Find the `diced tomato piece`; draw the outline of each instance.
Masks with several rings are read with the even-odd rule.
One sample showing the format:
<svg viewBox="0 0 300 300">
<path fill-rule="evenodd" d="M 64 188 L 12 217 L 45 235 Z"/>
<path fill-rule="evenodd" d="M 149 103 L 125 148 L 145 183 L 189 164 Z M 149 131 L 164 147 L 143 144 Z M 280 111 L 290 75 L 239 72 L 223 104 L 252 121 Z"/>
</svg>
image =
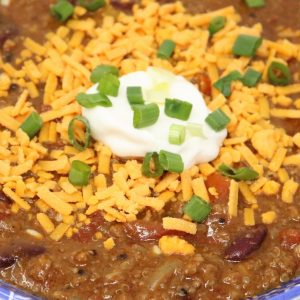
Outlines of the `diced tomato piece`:
<svg viewBox="0 0 300 300">
<path fill-rule="evenodd" d="M 207 188 L 215 188 L 218 194 L 217 196 L 210 195 L 212 201 L 219 202 L 224 202 L 228 201 L 229 193 L 230 180 L 227 178 L 218 173 L 214 173 L 210 175 L 206 179 L 205 183 Z"/>
<path fill-rule="evenodd" d="M 135 241 L 152 241 L 160 239 L 162 236 L 169 235 L 185 235 L 185 233 L 183 232 L 178 231 L 174 230 L 168 230 L 164 229 L 161 223 L 157 221 L 144 221 L 140 220 L 142 221 L 135 221 L 130 223 L 126 223 L 124 224 L 124 228 L 125 232 L 129 238 Z"/>
<path fill-rule="evenodd" d="M 198 85 L 199 88 L 202 93 L 208 96 L 211 96 L 212 92 L 212 86 L 211 81 L 208 75 L 203 73 L 200 73 L 195 76 L 194 80 Z"/>
<path fill-rule="evenodd" d="M 104 223 L 104 219 L 102 213 L 100 212 L 95 212 L 90 216 L 91 220 L 91 223 L 87 225 L 82 226 L 79 230 L 77 234 L 76 232 L 72 237 L 73 239 L 82 243 L 86 243 L 92 240 L 92 239 L 95 234 L 99 229 L 100 226 Z"/>
<path fill-rule="evenodd" d="M 281 241 L 281 245 L 285 248 L 291 249 L 298 245 L 300 245 L 300 230 L 298 229 L 288 228 L 283 230 L 282 230 L 279 235 Z"/>
</svg>

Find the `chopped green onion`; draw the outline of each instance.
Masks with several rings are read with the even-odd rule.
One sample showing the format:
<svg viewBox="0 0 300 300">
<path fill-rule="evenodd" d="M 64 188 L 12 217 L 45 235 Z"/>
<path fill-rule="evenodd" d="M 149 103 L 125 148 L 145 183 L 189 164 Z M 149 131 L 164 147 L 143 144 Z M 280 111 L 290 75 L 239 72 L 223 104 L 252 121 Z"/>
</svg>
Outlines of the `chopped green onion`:
<svg viewBox="0 0 300 300">
<path fill-rule="evenodd" d="M 227 165 L 223 164 L 221 165 L 220 165 L 218 169 L 221 174 L 227 177 L 234 179 L 238 181 L 242 180 L 246 181 L 247 180 L 253 180 L 257 179 L 259 175 L 257 172 L 250 168 L 246 167 L 242 167 L 238 169 L 235 169 Z"/>
<path fill-rule="evenodd" d="M 249 68 L 246 72 L 241 80 L 244 85 L 248 87 L 255 87 L 261 79 L 262 75 L 261 73 L 251 68 Z"/>
<path fill-rule="evenodd" d="M 181 125 L 173 124 L 170 126 L 168 139 L 170 144 L 181 145 L 185 140 L 186 130 L 185 126 Z"/>
<path fill-rule="evenodd" d="M 257 8 L 265 6 L 265 0 L 245 0 L 246 3 L 248 7 L 253 8 Z"/>
<path fill-rule="evenodd" d="M 108 97 L 99 93 L 95 94 L 91 94 L 79 93 L 76 97 L 77 102 L 82 106 L 86 108 L 93 108 L 97 106 L 110 107 L 112 106 L 112 103 Z"/>
<path fill-rule="evenodd" d="M 65 0 L 60 0 L 55 4 L 50 7 L 50 10 L 53 16 L 57 19 L 62 22 L 64 22 L 72 16 L 74 12 L 74 7 L 69 1 Z"/>
<path fill-rule="evenodd" d="M 184 164 L 180 155 L 175 153 L 173 153 L 163 150 L 161 150 L 159 154 L 159 161 L 164 170 L 172 172 L 180 173 L 182 172 L 184 168 Z"/>
<path fill-rule="evenodd" d="M 38 133 L 41 128 L 43 124 L 43 121 L 39 114 L 35 112 L 32 112 L 25 120 L 21 125 L 20 127 L 29 137 L 31 139 Z"/>
<path fill-rule="evenodd" d="M 232 71 L 227 75 L 221 78 L 212 85 L 221 92 L 225 97 L 229 97 L 231 94 L 231 83 L 234 81 L 240 80 L 242 79 L 242 75 L 240 72 L 236 71 Z"/>
<path fill-rule="evenodd" d="M 188 216 L 194 221 L 200 223 L 204 221 L 207 218 L 211 211 L 211 205 L 200 197 L 194 195 L 191 198 L 183 208 L 183 212 Z"/>
<path fill-rule="evenodd" d="M 89 123 L 87 119 L 81 116 L 75 116 L 70 122 L 68 128 L 68 133 L 69 139 L 72 145 L 77 149 L 81 151 L 85 150 L 89 145 L 90 143 L 91 136 L 90 127 Z M 77 140 L 75 134 L 75 128 L 74 128 L 76 120 L 77 121 L 82 122 L 85 126 L 85 139 L 83 145 L 79 142 Z"/>
<path fill-rule="evenodd" d="M 163 174 L 164 170 L 160 164 L 159 161 L 159 156 L 157 152 L 150 152 L 152 153 L 147 153 L 144 159 L 142 167 L 142 174 L 146 177 L 153 177 L 151 178 L 159 177 Z M 151 165 L 151 164 L 153 160 L 154 170 L 152 170 Z"/>
<path fill-rule="evenodd" d="M 176 44 L 171 40 L 167 40 L 169 39 L 165 40 L 164 40 L 162 44 L 160 46 L 157 53 L 157 57 L 158 57 L 162 59 L 169 59 L 173 54 L 174 50 L 176 46 Z"/>
<path fill-rule="evenodd" d="M 232 51 L 234 55 L 240 56 L 253 57 L 256 53 L 257 49 L 259 48 L 262 43 L 263 38 L 255 36 L 240 34 L 237 38 L 234 44 Z"/>
<path fill-rule="evenodd" d="M 114 96 L 114 97 L 118 96 L 119 89 L 120 83 L 118 77 L 110 73 L 105 73 L 107 74 L 103 74 L 100 79 L 99 82 L 98 90 L 99 90 L 101 94 L 106 95 Z"/>
<path fill-rule="evenodd" d="M 187 131 L 191 134 L 190 135 L 198 137 L 203 137 L 203 129 L 201 125 L 196 123 L 188 123 L 186 127 Z"/>
<path fill-rule="evenodd" d="M 276 61 L 273 61 L 270 65 L 268 69 L 268 76 L 269 82 L 275 85 L 287 85 L 292 82 L 291 81 L 292 79 L 290 71 L 287 65 L 284 64 Z"/>
<path fill-rule="evenodd" d="M 134 113 L 133 120 L 133 124 L 134 128 L 142 128 L 150 126 L 156 123 L 159 117 L 160 109 L 159 111 L 159 106 L 155 103 L 149 103 L 151 104 L 143 105 L 134 105 L 132 106 Z"/>
<path fill-rule="evenodd" d="M 208 30 L 209 30 L 210 35 L 213 35 L 222 29 L 223 29 L 226 23 L 226 18 L 223 16 L 215 16 L 217 17 L 212 18 L 211 22 L 210 22 Z"/>
<path fill-rule="evenodd" d="M 95 11 L 99 9 L 100 8 L 104 7 L 106 5 L 106 1 L 104 0 L 79 0 L 80 6 L 84 7 L 85 8 L 89 11 Z"/>
<path fill-rule="evenodd" d="M 164 111 L 167 116 L 185 121 L 189 119 L 193 105 L 189 102 L 176 99 L 166 99 L 165 102 L 165 107 Z"/>
<path fill-rule="evenodd" d="M 104 65 L 106 64 L 98 66 L 92 71 L 90 78 L 91 82 L 96 83 L 98 83 L 103 75 L 108 74 L 108 73 L 116 76 L 119 77 L 119 70 L 117 67 L 110 65 Z"/>
<path fill-rule="evenodd" d="M 211 128 L 217 132 L 218 132 L 226 128 L 226 127 L 230 122 L 230 118 L 220 109 L 218 109 L 208 115 L 205 120 L 205 121 Z"/>
<path fill-rule="evenodd" d="M 91 167 L 85 163 L 81 161 L 77 160 L 73 160 L 75 161 L 72 161 L 71 168 L 69 174 L 69 182 L 74 185 L 79 186 L 84 186 L 88 185 L 90 176 L 91 174 Z"/>
<path fill-rule="evenodd" d="M 127 98 L 130 104 L 131 105 L 144 104 L 143 94 L 142 92 L 142 88 L 140 87 L 133 86 L 131 87 L 127 87 Z"/>
</svg>

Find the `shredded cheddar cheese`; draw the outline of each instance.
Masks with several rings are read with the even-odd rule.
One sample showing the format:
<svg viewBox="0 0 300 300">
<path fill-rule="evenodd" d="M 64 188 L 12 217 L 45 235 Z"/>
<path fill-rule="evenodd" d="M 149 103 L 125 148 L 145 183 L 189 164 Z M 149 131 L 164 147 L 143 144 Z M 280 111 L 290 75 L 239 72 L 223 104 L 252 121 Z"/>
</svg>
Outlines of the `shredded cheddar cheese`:
<svg viewBox="0 0 300 300">
<path fill-rule="evenodd" d="M 262 222 L 265 224 L 272 224 L 275 220 L 277 217 L 277 216 L 276 212 L 272 211 L 267 211 L 269 212 L 266 212 L 261 215 L 262 217 Z"/>
<path fill-rule="evenodd" d="M 255 225 L 255 221 L 254 212 L 253 208 L 244 208 L 244 224 L 247 226 L 253 226 Z"/>
<path fill-rule="evenodd" d="M 185 232 L 191 234 L 196 234 L 197 230 L 197 228 L 196 224 L 182 219 L 176 218 L 167 217 L 163 218 L 163 225 L 164 229 L 171 230 L 176 230 Z"/>
<path fill-rule="evenodd" d="M 297 190 L 298 190 L 299 184 L 294 181 L 295 180 L 289 179 L 284 184 L 282 190 L 282 201 L 287 203 L 291 203 L 293 202 L 293 198 Z"/>
<path fill-rule="evenodd" d="M 115 243 L 113 239 L 114 238 L 109 238 L 103 242 L 104 247 L 106 250 L 110 250 L 115 247 Z"/>
<path fill-rule="evenodd" d="M 231 217 L 236 217 L 238 212 L 238 199 L 239 185 L 236 181 L 232 180 L 230 182 L 230 189 L 228 205 L 228 212 Z"/>
<path fill-rule="evenodd" d="M 194 254 L 195 250 L 194 246 L 182 239 L 176 236 L 163 236 L 159 241 L 159 247 L 162 253 L 166 255 L 171 255 L 175 254 L 182 255 L 190 255 Z"/>
<path fill-rule="evenodd" d="M 276 127 L 270 122 L 270 118 L 300 118 L 300 101 L 291 101 L 300 91 L 300 84 L 296 83 L 283 87 L 275 87 L 267 82 L 267 71 L 271 62 L 278 59 L 284 63 L 291 59 L 300 60 L 300 46 L 283 40 L 275 42 L 265 39 L 254 60 L 232 57 L 232 46 L 239 33 L 261 36 L 263 28 L 260 23 L 251 27 L 239 26 L 240 17 L 233 6 L 202 14 L 190 15 L 180 2 L 161 5 L 152 1 L 145 1 L 134 6 L 132 15 L 120 14 L 116 16 L 104 15 L 102 24 L 99 28 L 95 21 L 88 17 L 84 8 L 76 7 L 75 18 L 46 35 L 44 43 L 39 43 L 29 38 L 24 39 L 22 51 L 16 65 L 0 61 L 0 97 L 6 97 L 12 84 L 18 84 L 22 89 L 15 105 L 0 109 L 0 181 L 3 193 L 13 201 L 11 211 L 16 214 L 21 210 L 36 213 L 36 219 L 42 230 L 57 242 L 65 236 L 69 238 L 83 226 L 90 224 L 92 214 L 100 210 L 107 222 L 130 222 L 136 220 L 139 213 L 146 209 L 160 213 L 169 202 L 180 201 L 184 204 L 194 194 L 209 202 L 211 194 L 217 199 L 219 195 L 216 187 L 207 188 L 206 181 L 209 175 L 215 173 L 221 163 L 247 165 L 259 173 L 259 178 L 253 182 L 242 182 L 230 181 L 228 204 L 228 215 L 232 218 L 242 215 L 246 226 L 254 226 L 260 206 L 259 197 L 279 195 L 282 201 L 288 204 L 292 203 L 299 186 L 289 175 L 288 168 L 300 166 L 300 133 L 290 136 L 282 129 Z M 226 97 L 213 87 L 212 96 L 205 99 L 210 110 L 221 108 L 229 117 L 228 135 L 218 157 L 214 161 L 196 166 L 179 174 L 167 173 L 159 179 L 145 178 L 142 174 L 140 161 L 129 159 L 125 162 L 119 162 L 109 148 L 101 143 L 93 143 L 91 147 L 81 152 L 70 146 L 68 135 L 68 126 L 73 117 L 81 113 L 81 108 L 75 99 L 77 94 L 86 90 L 91 86 L 90 75 L 93 69 L 100 64 L 110 64 L 119 68 L 121 74 L 142 70 L 150 66 L 161 67 L 192 80 L 200 71 L 206 73 L 212 84 L 233 70 L 238 70 L 243 74 L 250 66 L 263 74 L 263 79 L 257 87 L 249 88 L 238 82 L 233 83 L 231 97 Z M 40 115 L 44 123 L 38 135 L 31 140 L 19 127 L 34 109 L 31 100 L 40 96 L 46 108 Z M 68 180 L 68 173 L 73 160 L 81 160 L 91 166 L 94 175 L 86 187 L 75 187 Z M 175 237 L 162 237 L 159 242 L 160 251 L 164 254 L 192 254 L 196 251 L 193 246 L 182 239 Z M 197 233 L 197 224 L 182 218 L 165 217 L 162 221 L 164 228 L 193 234 Z M 176 45 L 173 62 L 157 59 L 156 52 L 159 44 L 166 38 L 173 39 Z M 210 39 L 207 27 L 214 16 L 225 16 L 228 21 L 225 27 Z M 271 209 L 259 216 L 264 224 L 276 223 L 277 213 Z M 114 239 L 108 238 L 102 243 L 108 251 L 115 246 Z M 63 143 L 59 149 L 49 150 L 44 143 Z M 239 200 L 249 207 L 239 209 Z M 98 232 L 96 239 L 103 238 Z M 43 91 L 37 88 L 43 86 Z"/>
</svg>

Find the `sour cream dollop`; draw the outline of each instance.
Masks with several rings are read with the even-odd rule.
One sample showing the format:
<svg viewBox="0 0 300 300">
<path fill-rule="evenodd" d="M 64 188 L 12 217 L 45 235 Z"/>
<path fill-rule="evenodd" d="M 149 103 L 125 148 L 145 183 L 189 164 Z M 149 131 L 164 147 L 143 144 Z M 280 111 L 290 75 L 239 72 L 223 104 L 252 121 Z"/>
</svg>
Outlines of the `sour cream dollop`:
<svg viewBox="0 0 300 300">
<path fill-rule="evenodd" d="M 98 106 L 94 108 L 83 108 L 82 114 L 90 123 L 92 137 L 110 147 L 113 153 L 120 157 L 143 157 L 149 152 L 164 150 L 181 155 L 183 160 L 185 169 L 189 168 L 195 164 L 209 162 L 216 158 L 227 134 L 226 129 L 218 132 L 214 131 L 204 120 L 211 112 L 206 105 L 202 95 L 196 87 L 182 76 L 177 76 L 165 70 L 157 68 L 150 67 L 145 71 L 141 71 L 130 73 L 120 77 L 120 86 L 118 96 L 114 97 L 109 96 L 112 103 L 112 107 L 106 107 Z M 133 112 L 127 99 L 127 87 L 138 86 L 142 88 L 145 104 L 153 102 L 158 103 L 160 110 L 159 120 L 154 124 L 145 128 L 139 129 L 133 128 Z M 168 117 L 164 112 L 164 101 L 166 98 L 177 99 L 190 102 L 193 106 L 189 119 L 184 121 Z M 201 136 L 194 136 L 187 131 L 185 141 L 180 145 L 170 144 L 168 140 L 170 126 L 173 124 L 183 125 L 189 128 L 190 124 L 197 124 L 201 126 Z M 96 84 L 87 91 L 88 94 L 98 93 Z"/>
</svg>

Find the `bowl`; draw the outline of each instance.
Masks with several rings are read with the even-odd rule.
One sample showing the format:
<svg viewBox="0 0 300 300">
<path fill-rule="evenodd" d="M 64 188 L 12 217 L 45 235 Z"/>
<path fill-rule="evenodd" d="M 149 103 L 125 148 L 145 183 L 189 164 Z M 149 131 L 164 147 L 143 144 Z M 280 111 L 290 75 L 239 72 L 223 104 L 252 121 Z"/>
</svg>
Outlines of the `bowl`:
<svg viewBox="0 0 300 300">
<path fill-rule="evenodd" d="M 300 277 L 296 277 L 296 278 L 290 281 L 283 284 L 279 287 L 271 290 L 261 295 L 257 296 L 253 298 L 248 298 L 248 300 L 300 300 Z M 0 299 L 3 300 L 42 300 L 41 298 L 34 296 L 30 295 L 30 294 L 15 287 L 0 280 Z"/>
</svg>

